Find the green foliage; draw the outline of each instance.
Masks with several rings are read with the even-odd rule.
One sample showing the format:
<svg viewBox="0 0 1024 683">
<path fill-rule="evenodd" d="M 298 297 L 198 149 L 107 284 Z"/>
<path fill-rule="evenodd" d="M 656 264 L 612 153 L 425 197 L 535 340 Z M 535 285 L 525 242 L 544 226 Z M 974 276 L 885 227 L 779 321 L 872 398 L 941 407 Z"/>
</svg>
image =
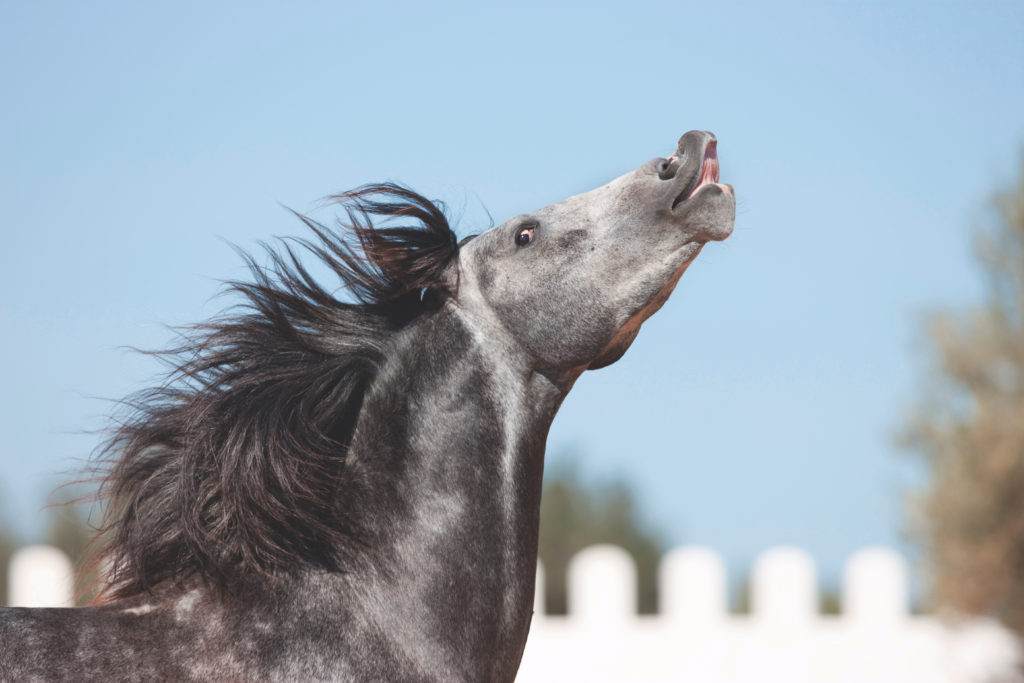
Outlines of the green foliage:
<svg viewBox="0 0 1024 683">
<path fill-rule="evenodd" d="M 657 565 L 665 548 L 658 535 L 645 527 L 637 515 L 635 494 L 628 486 L 620 482 L 592 485 L 583 482 L 574 467 L 566 466 L 546 474 L 541 509 L 539 555 L 544 567 L 546 611 L 550 614 L 565 614 L 567 607 L 566 572 L 569 559 L 585 547 L 600 543 L 610 543 L 621 547 L 630 553 L 638 566 L 638 605 L 641 613 L 655 613 L 657 606 Z"/>
<path fill-rule="evenodd" d="M 826 589 L 821 591 L 819 598 L 819 612 L 823 615 L 833 616 L 840 615 L 842 611 L 841 599 L 837 591 L 833 589 Z"/>
<path fill-rule="evenodd" d="M 987 281 L 987 299 L 981 307 L 959 314 L 949 313 L 935 316 L 928 331 L 934 358 L 928 382 L 904 432 L 904 444 L 919 455 L 930 472 L 930 486 L 915 499 L 912 531 L 923 547 L 933 582 L 931 601 L 964 613 L 997 616 L 1019 633 L 1024 633 L 1024 162 L 1016 186 L 996 193 L 976 250 Z"/>
</svg>

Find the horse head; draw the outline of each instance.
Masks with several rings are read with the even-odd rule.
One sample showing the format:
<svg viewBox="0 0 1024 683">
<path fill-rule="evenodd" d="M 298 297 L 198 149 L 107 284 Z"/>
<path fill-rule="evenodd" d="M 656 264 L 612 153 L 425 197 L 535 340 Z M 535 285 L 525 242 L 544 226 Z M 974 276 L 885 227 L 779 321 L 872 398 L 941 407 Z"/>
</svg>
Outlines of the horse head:
<svg viewBox="0 0 1024 683">
<path fill-rule="evenodd" d="M 732 231 L 736 203 L 731 185 L 719 184 L 715 136 L 705 131 L 690 131 L 679 140 L 677 151 L 667 158 L 657 158 L 599 188 L 513 218 L 466 243 L 459 254 L 459 297 L 464 306 L 470 300 L 494 313 L 486 318 L 491 325 L 500 325 L 541 371 L 574 372 L 606 366 L 621 357 L 638 333 L 641 324 L 663 305 L 681 276 L 707 242 L 726 239 Z"/>
</svg>

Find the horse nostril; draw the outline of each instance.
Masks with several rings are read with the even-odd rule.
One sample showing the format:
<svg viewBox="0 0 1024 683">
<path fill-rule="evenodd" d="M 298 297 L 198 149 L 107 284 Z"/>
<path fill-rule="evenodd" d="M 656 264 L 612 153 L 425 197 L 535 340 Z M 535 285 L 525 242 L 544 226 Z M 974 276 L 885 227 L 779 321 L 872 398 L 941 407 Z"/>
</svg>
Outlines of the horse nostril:
<svg viewBox="0 0 1024 683">
<path fill-rule="evenodd" d="M 661 160 L 658 164 L 658 175 L 661 180 L 667 180 L 674 177 L 678 168 L 678 158 L 673 156 L 667 159 Z"/>
</svg>

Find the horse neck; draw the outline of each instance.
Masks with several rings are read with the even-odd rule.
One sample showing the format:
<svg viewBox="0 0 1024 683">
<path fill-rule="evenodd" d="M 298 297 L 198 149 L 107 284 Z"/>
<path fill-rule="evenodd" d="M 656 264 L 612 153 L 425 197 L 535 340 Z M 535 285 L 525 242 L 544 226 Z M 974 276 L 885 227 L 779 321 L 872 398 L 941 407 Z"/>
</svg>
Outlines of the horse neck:
<svg viewBox="0 0 1024 683">
<path fill-rule="evenodd" d="M 345 467 L 361 482 L 359 500 L 351 510 L 368 532 L 376 594 L 384 594 L 383 610 L 400 613 L 408 608 L 413 623 L 436 619 L 425 632 L 449 634 L 462 648 L 479 646 L 493 662 L 501 647 L 513 647 L 506 655 L 517 663 L 532 611 L 544 450 L 548 429 L 566 390 L 533 370 L 511 340 L 498 333 L 483 334 L 466 312 L 450 305 L 400 335 L 393 354 L 366 397 Z"/>
</svg>

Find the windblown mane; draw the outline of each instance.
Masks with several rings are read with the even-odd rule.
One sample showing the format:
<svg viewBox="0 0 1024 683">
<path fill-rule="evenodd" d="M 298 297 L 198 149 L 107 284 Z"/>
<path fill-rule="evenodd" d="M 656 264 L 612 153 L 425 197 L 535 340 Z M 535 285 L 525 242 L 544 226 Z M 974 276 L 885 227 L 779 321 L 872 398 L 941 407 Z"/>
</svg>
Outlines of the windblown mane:
<svg viewBox="0 0 1024 683">
<path fill-rule="evenodd" d="M 109 570 L 103 600 L 130 597 L 169 583 L 199 577 L 216 589 L 227 590 L 246 577 L 277 575 L 303 566 L 341 569 L 344 549 L 360 541 L 339 510 L 338 493 L 346 484 L 345 460 L 365 392 L 374 379 L 394 332 L 431 309 L 453 292 L 447 269 L 458 253 L 458 243 L 441 206 L 401 186 L 380 183 L 330 197 L 346 210 L 340 234 L 298 213 L 315 238 L 286 241 L 277 250 L 263 244 L 271 263 L 264 267 L 244 253 L 253 281 L 228 283 L 228 291 L 243 295 L 243 302 L 214 320 L 186 329 L 178 347 L 159 354 L 171 368 L 163 384 L 125 400 L 126 413 L 100 451 L 100 463 L 107 463 L 100 494 L 107 504 L 102 532 L 104 540 L 94 559 Z M 334 272 L 355 303 L 341 301 L 312 278 L 292 246 L 300 245 Z M 413 218 L 419 225 L 393 225 L 395 218 Z M 385 217 L 380 227 L 373 226 L 373 216 Z"/>
</svg>

